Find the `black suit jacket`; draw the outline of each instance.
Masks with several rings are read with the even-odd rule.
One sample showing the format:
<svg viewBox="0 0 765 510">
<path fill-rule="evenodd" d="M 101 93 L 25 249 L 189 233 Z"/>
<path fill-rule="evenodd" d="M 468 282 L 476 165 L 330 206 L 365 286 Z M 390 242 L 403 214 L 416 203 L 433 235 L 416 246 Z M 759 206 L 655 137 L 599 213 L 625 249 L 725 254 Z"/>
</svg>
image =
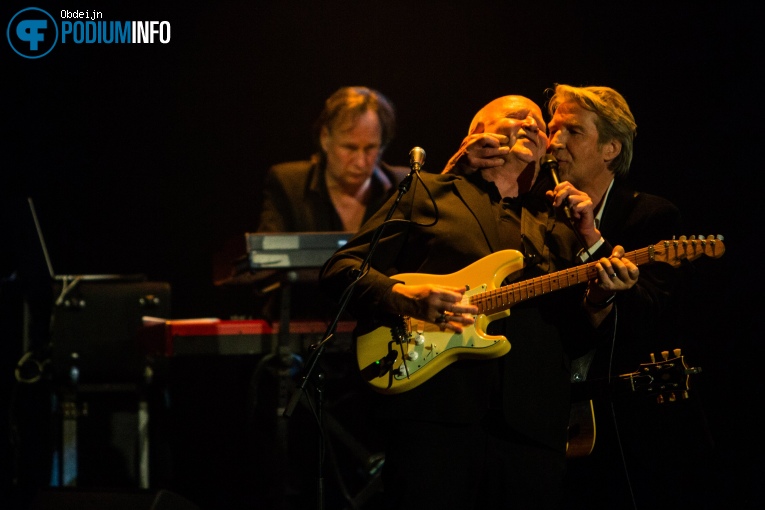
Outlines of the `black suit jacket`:
<svg viewBox="0 0 765 510">
<path fill-rule="evenodd" d="M 569 410 L 569 351 L 579 344 L 593 341 L 595 334 L 580 308 L 583 288 L 577 288 L 574 294 L 562 292 L 528 301 L 526 306 L 514 308 L 509 320 L 494 321 L 491 332 L 507 334 L 512 346 L 509 354 L 498 360 L 464 360 L 452 364 L 421 385 L 402 394 L 381 396 L 380 402 L 383 418 L 391 420 L 390 427 L 399 427 L 408 420 L 468 423 L 480 421 L 491 408 L 501 409 L 508 427 L 525 436 L 560 450 L 564 450 Z M 349 309 L 362 322 L 386 320 L 381 306 L 396 281 L 390 277 L 402 273 L 451 274 L 497 250 L 510 248 L 501 244 L 489 195 L 467 177 L 422 173 L 422 182 L 416 179 L 407 195 L 402 199 L 391 223 L 386 226 L 372 259 L 371 269 L 356 285 Z M 513 247 L 525 255 L 535 255 L 535 262 L 518 277 L 524 279 L 573 265 L 579 248 L 571 230 L 550 212 L 545 201 L 539 199 L 527 205 L 521 216 L 522 246 Z M 354 278 L 353 272 L 367 255 L 376 229 L 383 221 L 389 207 L 383 206 L 348 244 L 337 252 L 323 268 L 321 278 L 325 291 L 337 299 Z M 540 182 L 534 187 L 537 198 L 550 183 Z"/>
<path fill-rule="evenodd" d="M 607 378 L 637 371 L 641 363 L 650 363 L 650 352 L 660 361 L 660 351 L 682 348 L 691 366 L 695 339 L 693 328 L 679 322 L 683 301 L 683 282 L 690 266 L 675 268 L 661 262 L 641 266 L 639 280 L 633 288 L 616 296 L 616 312 L 608 318 L 616 320 L 616 331 L 612 341 L 604 342 L 597 350 L 583 392 L 574 384 L 575 395 L 594 399 L 597 438 L 592 454 L 569 464 L 570 505 L 575 505 L 585 493 L 587 508 L 631 508 L 636 500 L 644 508 L 686 507 L 689 501 L 698 501 L 698 488 L 695 484 L 709 472 L 709 454 L 712 444 L 703 409 L 691 381 L 690 399 L 658 404 L 654 395 L 641 390 L 642 384 L 634 394 L 626 385 L 618 384 L 608 388 L 603 385 Z M 672 203 L 658 196 L 634 191 L 618 179 L 614 184 L 604 209 L 600 229 L 606 241 L 623 246 L 628 252 L 684 235 L 681 213 Z M 698 318 L 692 325 L 704 328 L 704 318 Z M 657 459 L 672 459 L 672 462 L 657 462 Z"/>
<path fill-rule="evenodd" d="M 312 160 L 281 163 L 270 168 L 263 182 L 263 203 L 259 220 L 258 232 L 309 232 L 344 231 L 343 224 L 330 199 L 324 178 L 324 168 L 319 162 L 319 158 L 315 156 Z M 372 177 L 370 200 L 364 217 L 366 221 L 396 191 L 398 185 L 408 172 L 408 168 L 392 166 L 380 161 Z"/>
<path fill-rule="evenodd" d="M 610 345 L 602 346 L 599 355 L 597 377 L 605 377 L 609 368 L 613 375 L 636 370 L 640 363 L 648 362 L 650 353 L 662 348 L 670 350 L 676 346 L 665 343 L 674 341 L 672 331 L 664 328 L 675 319 L 677 303 L 673 294 L 685 271 L 661 262 L 640 266 L 640 276 L 637 284 L 629 291 L 618 294 L 615 301 L 617 308 L 617 323 L 613 361 L 608 360 L 611 356 Z M 675 205 L 659 196 L 634 191 L 620 180 L 615 180 L 604 209 L 600 229 L 603 236 L 610 245 L 621 245 L 629 252 L 683 235 L 681 213 Z M 613 363 L 613 367 L 607 367 L 605 363 Z"/>
</svg>

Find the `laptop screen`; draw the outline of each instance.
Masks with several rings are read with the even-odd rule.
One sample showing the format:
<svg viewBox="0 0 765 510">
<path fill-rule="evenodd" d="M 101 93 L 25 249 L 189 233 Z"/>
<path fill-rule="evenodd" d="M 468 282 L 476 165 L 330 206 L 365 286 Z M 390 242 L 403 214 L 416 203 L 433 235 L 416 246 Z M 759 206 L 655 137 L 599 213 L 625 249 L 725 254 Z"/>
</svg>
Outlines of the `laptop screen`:
<svg viewBox="0 0 765 510">
<path fill-rule="evenodd" d="M 49 276 L 52 280 L 65 281 L 69 282 L 79 280 L 94 280 L 98 281 L 113 280 L 126 280 L 141 281 L 146 279 L 145 275 L 139 274 L 121 275 L 123 274 L 93 274 L 59 275 L 55 273 L 38 215 L 31 197 L 27 199 L 28 203 L 29 215 L 31 218 L 37 243 L 38 258 L 42 257 Z"/>
<path fill-rule="evenodd" d="M 36 235 L 39 241 L 40 250 L 43 257 L 50 277 L 54 280 L 55 275 L 50 257 L 37 214 L 32 198 L 28 197 L 27 199 L 30 212 L 34 225 Z"/>
</svg>

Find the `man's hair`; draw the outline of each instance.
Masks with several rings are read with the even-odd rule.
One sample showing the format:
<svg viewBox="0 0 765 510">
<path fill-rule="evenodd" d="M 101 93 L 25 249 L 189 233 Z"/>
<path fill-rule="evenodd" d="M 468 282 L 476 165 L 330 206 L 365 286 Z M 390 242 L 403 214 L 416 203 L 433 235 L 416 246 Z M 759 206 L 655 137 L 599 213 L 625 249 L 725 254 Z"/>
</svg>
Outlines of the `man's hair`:
<svg viewBox="0 0 765 510">
<path fill-rule="evenodd" d="M 548 103 L 548 112 L 553 116 L 557 108 L 564 102 L 574 102 L 584 109 L 595 113 L 597 117 L 596 126 L 599 135 L 598 144 L 604 144 L 614 139 L 621 143 L 621 152 L 611 163 L 611 169 L 615 175 L 622 178 L 627 176 L 633 156 L 633 144 L 636 133 L 636 123 L 627 103 L 622 95 L 612 88 L 599 86 L 577 87 L 561 84 L 556 84 L 554 92 Z"/>
<path fill-rule="evenodd" d="M 327 128 L 330 132 L 334 128 L 347 123 L 355 123 L 358 118 L 369 110 L 377 113 L 381 128 L 381 145 L 384 149 L 394 137 L 396 127 L 395 110 L 392 104 L 384 95 L 377 91 L 366 87 L 358 86 L 340 88 L 327 99 L 323 110 L 316 121 L 314 127 L 314 136 L 318 147 L 322 129 Z"/>
</svg>

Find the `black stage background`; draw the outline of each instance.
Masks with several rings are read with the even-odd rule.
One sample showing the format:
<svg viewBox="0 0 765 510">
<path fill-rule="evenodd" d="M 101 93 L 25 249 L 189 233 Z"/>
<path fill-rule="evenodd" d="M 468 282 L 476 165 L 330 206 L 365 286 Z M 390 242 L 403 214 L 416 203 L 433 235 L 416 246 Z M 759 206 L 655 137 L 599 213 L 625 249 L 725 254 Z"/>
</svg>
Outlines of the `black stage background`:
<svg viewBox="0 0 765 510">
<path fill-rule="evenodd" d="M 667 348 L 681 342 L 691 363 L 704 368 L 692 391 L 702 400 L 716 449 L 714 467 L 720 490 L 743 505 L 763 482 L 760 362 L 764 329 L 757 317 L 761 284 L 756 218 L 761 218 L 756 162 L 761 143 L 757 109 L 761 102 L 761 82 L 753 72 L 761 62 L 761 31 L 753 15 L 737 2 L 486 2 L 393 0 L 374 4 L 365 2 L 111 2 L 106 5 L 33 3 L 57 17 L 61 8 L 102 11 L 105 20 L 162 20 L 172 23 L 170 44 L 58 44 L 48 56 L 35 60 L 20 58 L 5 42 L 0 45 L 1 80 L 0 190 L 3 198 L 33 196 L 58 274 L 98 273 L 119 274 L 141 273 L 172 284 L 172 318 L 204 317 L 219 313 L 214 302 L 213 259 L 227 241 L 255 228 L 260 179 L 269 165 L 311 154 L 310 127 L 326 96 L 342 85 L 367 85 L 383 91 L 396 104 L 400 131 L 384 157 L 390 163 L 407 165 L 409 149 L 419 145 L 427 151 L 426 171 L 439 171 L 461 140 L 475 110 L 502 94 L 522 94 L 544 104 L 544 90 L 556 83 L 613 86 L 628 99 L 639 126 L 630 180 L 637 189 L 666 196 L 683 210 L 689 234 L 725 235 L 727 251 L 723 258 L 698 265 L 680 323 L 684 338 L 666 338 Z M 0 7 L 4 28 L 16 11 L 32 5 L 14 1 Z M 2 335 L 9 357 L 21 347 Z"/>
</svg>

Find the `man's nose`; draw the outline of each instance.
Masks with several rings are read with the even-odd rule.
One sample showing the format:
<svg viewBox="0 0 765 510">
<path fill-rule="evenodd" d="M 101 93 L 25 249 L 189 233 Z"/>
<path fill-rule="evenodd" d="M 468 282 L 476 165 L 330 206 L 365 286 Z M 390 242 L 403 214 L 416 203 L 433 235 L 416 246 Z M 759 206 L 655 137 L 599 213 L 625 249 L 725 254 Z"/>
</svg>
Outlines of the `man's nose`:
<svg viewBox="0 0 765 510">
<path fill-rule="evenodd" d="M 356 164 L 360 166 L 364 166 L 366 162 L 366 158 L 367 156 L 365 150 L 361 148 L 354 151 L 352 157 L 352 161 Z"/>
<path fill-rule="evenodd" d="M 527 130 L 535 133 L 539 131 L 539 127 L 536 121 L 533 117 L 529 116 L 524 121 L 522 125 L 523 128 Z"/>
</svg>

